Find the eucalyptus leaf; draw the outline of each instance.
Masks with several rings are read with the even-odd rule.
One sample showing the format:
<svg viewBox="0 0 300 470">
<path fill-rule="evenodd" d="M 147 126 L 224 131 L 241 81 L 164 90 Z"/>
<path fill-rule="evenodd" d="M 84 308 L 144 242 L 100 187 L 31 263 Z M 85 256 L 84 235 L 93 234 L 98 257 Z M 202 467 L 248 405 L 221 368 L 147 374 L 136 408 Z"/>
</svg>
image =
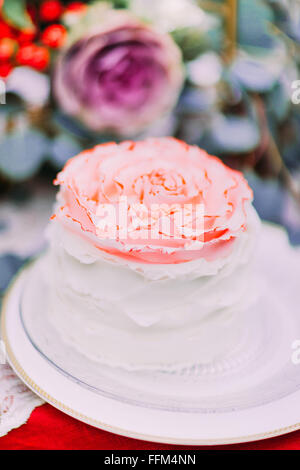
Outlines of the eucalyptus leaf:
<svg viewBox="0 0 300 470">
<path fill-rule="evenodd" d="M 37 131 L 33 130 L 27 130 L 24 132 L 15 132 L 4 137 L 0 144 L 0 172 L 8 178 L 14 181 L 22 181 L 32 176 L 37 172 L 49 150 L 49 141 L 44 135 Z"/>
<path fill-rule="evenodd" d="M 25 0 L 4 0 L 2 7 L 2 14 L 5 20 L 10 23 L 17 28 L 22 29 L 33 29 L 33 24 L 31 19 L 26 10 L 26 4 Z"/>
<path fill-rule="evenodd" d="M 289 121 L 288 132 L 283 140 L 281 146 L 281 150 L 282 156 L 286 164 L 290 169 L 299 171 L 300 167 L 300 151 L 299 153 L 300 145 L 300 135 L 299 131 L 300 127 L 300 115 L 294 111 Z M 297 109 L 299 107 L 294 107 Z"/>
<path fill-rule="evenodd" d="M 78 142 L 74 139 L 66 135 L 61 134 L 54 139 L 52 143 L 51 154 L 51 161 L 58 169 L 62 168 L 68 159 L 74 156 L 79 153 L 82 149 Z"/>
<path fill-rule="evenodd" d="M 248 91 L 261 93 L 266 92 L 272 89 L 276 82 L 277 78 L 276 73 L 265 66 L 261 61 L 257 61 L 253 59 L 244 59 L 237 59 L 233 65 L 231 71 L 232 76 L 239 82 L 242 87 Z"/>
<path fill-rule="evenodd" d="M 224 154 L 237 153 L 243 153 L 248 152 L 256 148 L 260 140 L 260 133 L 257 125 L 253 120 L 248 117 L 243 117 L 232 115 L 224 116 L 219 114 L 214 121 L 210 133 L 210 137 L 217 152 Z"/>
<path fill-rule="evenodd" d="M 253 46 L 268 49 L 273 47 L 274 43 L 274 38 L 270 32 L 269 28 L 270 24 L 274 22 L 274 14 L 271 7 L 263 0 L 239 0 L 238 5 L 238 21 L 237 25 L 238 33 L 238 41 L 241 46 Z"/>
<path fill-rule="evenodd" d="M 299 170 L 300 164 L 299 147 L 300 149 L 300 139 L 298 138 L 299 139 L 292 140 L 284 145 L 282 147 L 282 156 L 285 162 L 289 169 L 295 170 Z"/>
<path fill-rule="evenodd" d="M 282 122 L 287 116 L 289 112 L 291 103 L 290 102 L 290 95 L 285 84 L 280 81 L 278 81 L 275 86 L 268 95 L 266 103 L 267 103 L 267 107 L 268 113 L 270 113 L 276 118 L 278 122 Z"/>
<path fill-rule="evenodd" d="M 188 114 L 200 114 L 204 112 L 211 111 L 215 103 L 216 98 L 214 94 L 210 90 L 195 88 L 189 87 L 191 88 L 186 88 L 181 97 L 178 104 L 177 109 L 179 113 Z"/>
<path fill-rule="evenodd" d="M 53 120 L 56 125 L 64 132 L 70 133 L 77 138 L 86 140 L 90 141 L 94 136 L 92 131 L 91 131 L 78 120 L 77 119 L 58 110 L 53 113 Z"/>
</svg>

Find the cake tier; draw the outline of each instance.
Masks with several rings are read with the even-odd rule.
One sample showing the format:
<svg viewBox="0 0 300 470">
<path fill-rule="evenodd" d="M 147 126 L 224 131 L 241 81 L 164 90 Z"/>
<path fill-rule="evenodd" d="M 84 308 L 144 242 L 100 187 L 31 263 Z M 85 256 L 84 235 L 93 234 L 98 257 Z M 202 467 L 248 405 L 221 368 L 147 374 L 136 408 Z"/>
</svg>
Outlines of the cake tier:
<svg viewBox="0 0 300 470">
<path fill-rule="evenodd" d="M 251 276 L 251 263 L 260 222 L 250 202 L 247 208 L 247 229 L 236 238 L 229 253 L 212 261 L 201 258 L 186 263 L 159 265 L 133 262 L 105 253 L 58 221 L 53 221 L 49 228 L 50 248 L 44 262 L 44 274 L 51 285 L 52 299 L 48 312 L 49 317 L 66 342 L 93 360 L 130 369 L 173 369 L 197 363 L 208 363 L 223 355 L 235 346 L 240 337 L 243 324 L 243 314 L 255 298 L 255 283 Z"/>
</svg>

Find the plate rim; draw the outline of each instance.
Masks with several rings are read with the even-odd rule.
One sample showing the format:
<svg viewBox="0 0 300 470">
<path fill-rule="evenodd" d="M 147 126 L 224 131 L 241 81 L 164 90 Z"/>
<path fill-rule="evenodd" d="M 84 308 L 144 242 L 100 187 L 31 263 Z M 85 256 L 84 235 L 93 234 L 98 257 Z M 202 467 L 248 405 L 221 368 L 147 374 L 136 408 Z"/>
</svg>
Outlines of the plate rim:
<svg viewBox="0 0 300 470">
<path fill-rule="evenodd" d="M 7 329 L 7 315 L 9 303 L 17 287 L 17 283 L 21 281 L 22 275 L 39 259 L 37 258 L 25 264 L 18 272 L 12 280 L 4 296 L 0 312 L 1 319 L 0 328 L 0 336 L 5 345 L 7 360 L 10 365 L 16 374 L 28 388 L 42 399 L 62 412 L 80 421 L 102 430 L 134 439 L 156 443 L 189 446 L 211 446 L 237 444 L 258 441 L 276 437 L 296 431 L 300 429 L 300 422 L 278 428 L 265 432 L 224 438 L 198 439 L 191 439 L 160 436 L 133 431 L 125 428 L 118 427 L 83 414 L 70 407 L 69 405 L 55 398 L 37 384 L 24 369 L 16 357 L 13 346 L 8 338 Z M 40 355 L 43 361 L 48 364 L 45 358 Z M 27 340 L 33 350 L 33 345 Z"/>
</svg>

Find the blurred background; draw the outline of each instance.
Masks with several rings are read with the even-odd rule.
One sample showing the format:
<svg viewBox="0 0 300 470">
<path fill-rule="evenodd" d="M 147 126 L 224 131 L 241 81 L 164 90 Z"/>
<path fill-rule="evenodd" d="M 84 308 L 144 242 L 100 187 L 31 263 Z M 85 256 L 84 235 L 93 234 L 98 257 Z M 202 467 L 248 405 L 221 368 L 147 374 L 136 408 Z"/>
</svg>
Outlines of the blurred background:
<svg viewBox="0 0 300 470">
<path fill-rule="evenodd" d="M 50 215 L 55 193 L 52 183 L 54 177 L 68 159 L 83 149 L 111 140 L 142 139 L 148 136 L 171 135 L 200 146 L 219 157 L 230 166 L 243 171 L 254 191 L 256 208 L 262 218 L 286 227 L 291 244 L 300 244 L 300 0 L 115 0 L 109 3 L 104 1 L 20 0 L 0 0 L 0 277 L 0 297 L 15 272 L 27 259 L 43 248 L 43 231 Z"/>
</svg>

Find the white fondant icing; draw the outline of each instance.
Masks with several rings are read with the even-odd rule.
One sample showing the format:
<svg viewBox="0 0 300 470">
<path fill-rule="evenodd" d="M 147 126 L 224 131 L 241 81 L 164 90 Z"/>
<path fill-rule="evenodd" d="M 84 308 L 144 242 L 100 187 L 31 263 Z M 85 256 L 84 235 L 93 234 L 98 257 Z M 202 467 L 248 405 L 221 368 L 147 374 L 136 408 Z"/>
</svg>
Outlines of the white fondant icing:
<svg viewBox="0 0 300 470">
<path fill-rule="evenodd" d="M 255 210 L 249 205 L 247 210 L 248 214 L 247 230 L 241 233 L 234 243 L 230 255 L 209 262 L 204 259 L 172 265 L 156 265 L 132 262 L 107 254 L 96 248 L 88 241 L 56 220 L 51 223 L 48 232 L 50 248 L 44 262 L 44 273 L 51 285 L 52 301 L 48 312 L 51 320 L 66 342 L 70 343 L 89 358 L 115 366 L 119 366 L 129 369 L 173 369 L 188 364 L 210 362 L 234 347 L 239 338 L 243 322 L 243 313 L 255 298 L 255 284 L 251 274 L 251 260 L 260 223 Z"/>
</svg>

